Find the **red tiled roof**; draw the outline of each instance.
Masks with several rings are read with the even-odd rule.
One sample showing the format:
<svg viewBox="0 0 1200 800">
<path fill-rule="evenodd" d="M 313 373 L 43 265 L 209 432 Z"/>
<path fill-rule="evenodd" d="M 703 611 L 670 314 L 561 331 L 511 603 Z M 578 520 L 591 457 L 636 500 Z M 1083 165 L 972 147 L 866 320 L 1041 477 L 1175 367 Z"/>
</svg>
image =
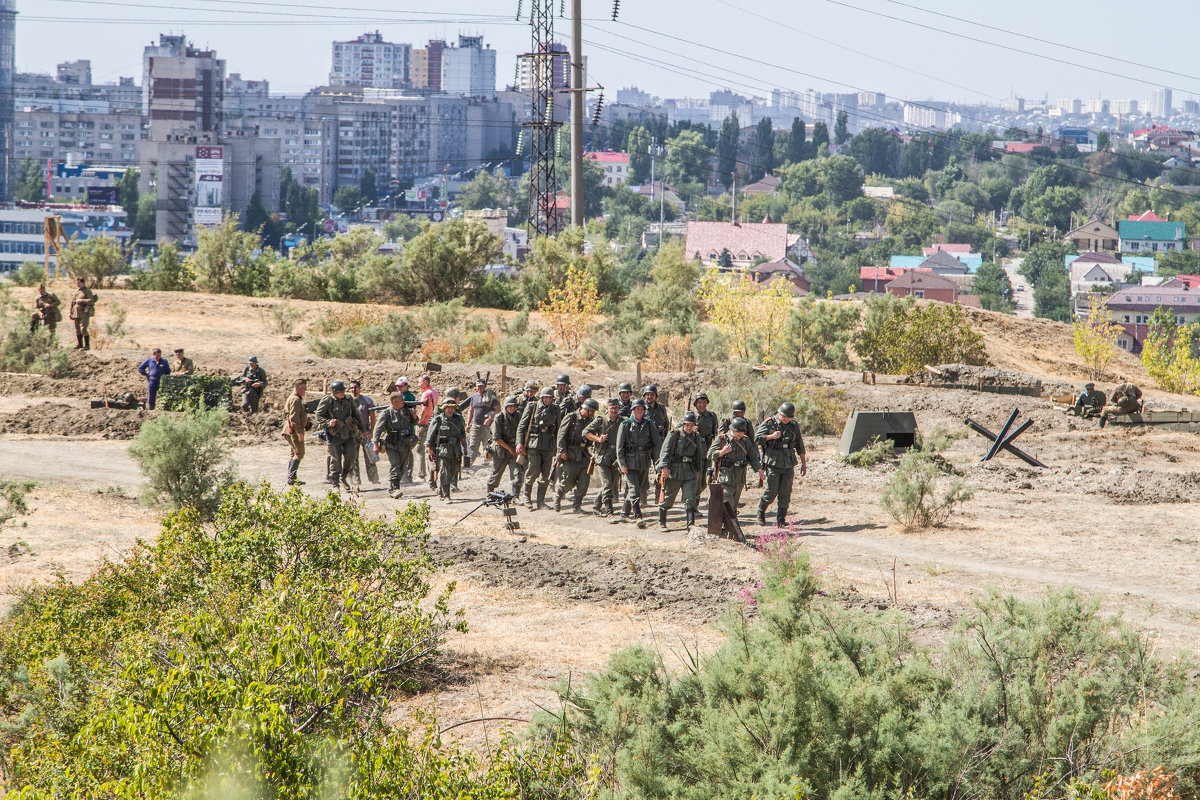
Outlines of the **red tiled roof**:
<svg viewBox="0 0 1200 800">
<path fill-rule="evenodd" d="M 1021 154 L 1030 152 L 1036 148 L 1043 146 L 1039 143 L 1017 142 L 1008 142 L 1005 146 L 1005 152 Z"/>
<path fill-rule="evenodd" d="M 957 290 L 958 284 L 954 281 L 929 271 L 921 270 L 906 270 L 903 274 L 888 284 L 886 288 L 943 289 Z"/>
<path fill-rule="evenodd" d="M 905 269 L 887 267 L 867 266 L 862 266 L 860 269 L 860 281 L 875 281 L 879 280 L 888 281 L 893 280 L 909 270 Z"/>
<path fill-rule="evenodd" d="M 1181 274 L 1174 277 L 1160 285 L 1160 288 L 1175 287 L 1180 287 L 1190 289 L 1200 288 L 1200 275 L 1183 275 Z"/>
<path fill-rule="evenodd" d="M 1142 221 L 1165 222 L 1169 220 L 1167 220 L 1155 214 L 1151 209 L 1139 215 L 1128 215 L 1127 219 L 1131 221 Z"/>
<path fill-rule="evenodd" d="M 629 154 L 624 152 L 608 151 L 591 151 L 584 154 L 586 158 L 603 163 L 621 163 L 628 164 L 629 160 Z"/>
<path fill-rule="evenodd" d="M 933 246 L 923 248 L 923 255 L 928 257 L 939 251 L 950 253 L 974 254 L 972 250 L 972 245 L 961 243 L 935 243 Z"/>
<path fill-rule="evenodd" d="M 795 237 L 789 236 L 786 223 L 738 223 L 703 221 L 688 221 L 686 230 L 685 257 L 690 259 L 698 255 L 703 259 L 714 253 L 718 254 L 727 249 L 734 259 L 739 259 L 742 254 L 751 259 L 761 256 L 773 261 L 785 258 L 788 246 Z"/>
<path fill-rule="evenodd" d="M 1123 263 L 1121 259 L 1111 254 L 1092 251 L 1086 251 L 1071 262 L 1072 264 L 1078 261 L 1086 263 L 1096 263 L 1119 264 Z"/>
</svg>

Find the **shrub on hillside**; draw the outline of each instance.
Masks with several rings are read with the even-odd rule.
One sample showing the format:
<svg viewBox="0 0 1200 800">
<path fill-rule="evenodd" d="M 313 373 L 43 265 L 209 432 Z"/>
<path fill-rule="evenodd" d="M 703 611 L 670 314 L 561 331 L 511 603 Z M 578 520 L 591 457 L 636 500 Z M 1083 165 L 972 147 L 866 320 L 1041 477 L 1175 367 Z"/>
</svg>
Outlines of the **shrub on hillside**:
<svg viewBox="0 0 1200 800">
<path fill-rule="evenodd" d="M 894 441 L 890 439 L 880 439 L 876 437 L 869 445 L 858 451 L 838 456 L 837 460 L 849 465 L 857 467 L 870 467 L 891 460 L 895 455 Z"/>
<path fill-rule="evenodd" d="M 175 507 L 193 509 L 202 514 L 212 513 L 221 502 L 221 493 L 234 481 L 235 471 L 228 457 L 228 446 L 222 435 L 229 415 L 222 409 L 188 411 L 181 416 L 163 415 L 145 423 L 128 451 L 137 462 L 147 481 L 144 493 L 148 502 L 165 502 Z"/>
<path fill-rule="evenodd" d="M 960 478 L 947 474 L 940 463 L 928 451 L 911 451 L 902 458 L 899 467 L 887 484 L 881 498 L 884 509 L 906 529 L 925 529 L 943 525 L 954 510 L 973 496 L 973 489 L 965 486 Z"/>
<path fill-rule="evenodd" d="M 919 305 L 910 298 L 901 299 L 886 294 L 867 300 L 862 328 L 853 336 L 853 348 L 868 370 L 889 374 L 906 374 L 920 370 L 924 366 L 944 363 L 987 364 L 987 358 L 982 335 L 971 328 L 965 313 L 959 306 L 936 302 Z"/>
</svg>

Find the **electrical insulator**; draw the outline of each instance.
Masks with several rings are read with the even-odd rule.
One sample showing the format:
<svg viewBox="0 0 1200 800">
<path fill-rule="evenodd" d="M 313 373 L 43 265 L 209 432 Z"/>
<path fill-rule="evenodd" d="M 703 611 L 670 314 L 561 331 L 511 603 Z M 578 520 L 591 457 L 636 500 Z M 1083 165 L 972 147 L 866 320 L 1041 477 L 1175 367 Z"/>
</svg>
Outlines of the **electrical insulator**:
<svg viewBox="0 0 1200 800">
<path fill-rule="evenodd" d="M 565 0 L 560 0 L 560 16 L 564 17 L 566 16 L 565 5 Z"/>
<path fill-rule="evenodd" d="M 517 10 L 515 19 L 520 22 L 522 10 L 523 0 L 518 0 Z"/>
<path fill-rule="evenodd" d="M 522 153 L 524 149 L 525 139 L 525 130 L 521 130 L 518 135 L 518 138 L 516 148 L 516 152 L 518 155 Z"/>
<path fill-rule="evenodd" d="M 593 127 L 598 126 L 601 116 L 604 99 L 604 93 L 602 88 L 597 98 L 598 99 L 592 122 Z"/>
<path fill-rule="evenodd" d="M 616 21 L 618 17 L 619 11 L 620 0 L 614 0 L 613 5 L 612 16 L 612 20 Z"/>
</svg>

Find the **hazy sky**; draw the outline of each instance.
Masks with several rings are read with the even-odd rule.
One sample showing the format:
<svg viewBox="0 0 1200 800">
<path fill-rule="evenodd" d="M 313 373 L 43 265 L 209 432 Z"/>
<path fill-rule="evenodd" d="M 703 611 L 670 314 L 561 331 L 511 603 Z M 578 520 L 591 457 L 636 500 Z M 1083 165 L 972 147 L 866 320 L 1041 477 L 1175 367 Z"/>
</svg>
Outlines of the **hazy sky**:
<svg viewBox="0 0 1200 800">
<path fill-rule="evenodd" d="M 1193 3 L 1170 0 L 1140 15 L 1126 2 L 1095 0 L 1086 4 L 1024 0 L 985 4 L 953 0 L 621 0 L 619 22 L 611 22 L 612 1 L 583 0 L 590 84 L 614 89 L 634 85 L 659 96 L 704 96 L 719 87 L 766 97 L 772 87 L 834 91 L 875 90 L 897 99 L 939 99 L 978 102 L 1014 96 L 1148 99 L 1157 85 L 1174 88 L 1174 104 L 1200 93 L 1200 65 L 1188 25 L 1170 23 L 1174 11 L 1190 19 Z M 498 52 L 498 84 L 513 82 L 516 55 L 529 49 L 529 28 L 514 21 L 519 0 L 444 0 L 434 3 L 344 0 L 344 4 L 270 0 L 17 0 L 17 71 L 52 72 L 59 61 L 91 58 L 96 82 L 114 81 L 121 75 L 141 77 L 141 48 L 165 32 L 186 34 L 198 46 L 215 48 L 230 72 L 269 80 L 274 92 L 301 92 L 328 79 L 330 43 L 378 29 L 387 40 L 420 44 L 431 38 L 455 39 L 459 33 L 481 34 Z M 569 20 L 557 18 L 557 39 L 569 39 Z M 523 15 L 528 15 L 530 0 L 521 0 Z"/>
</svg>

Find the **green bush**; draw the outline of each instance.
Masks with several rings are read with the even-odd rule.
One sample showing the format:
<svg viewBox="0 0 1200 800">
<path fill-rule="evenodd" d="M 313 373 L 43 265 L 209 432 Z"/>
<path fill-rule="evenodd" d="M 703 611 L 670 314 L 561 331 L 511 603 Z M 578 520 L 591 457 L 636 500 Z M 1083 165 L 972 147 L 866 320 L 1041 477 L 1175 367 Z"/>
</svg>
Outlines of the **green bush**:
<svg viewBox="0 0 1200 800">
<path fill-rule="evenodd" d="M 472 305 L 477 307 L 510 310 L 519 308 L 522 303 L 519 282 L 515 279 L 500 275 L 485 274 L 477 281 L 470 298 Z"/>
<path fill-rule="evenodd" d="M 910 451 L 901 460 L 900 465 L 885 488 L 881 500 L 884 509 L 906 529 L 925 529 L 943 525 L 956 508 L 973 497 L 974 489 L 965 486 L 959 477 L 946 475 L 944 460 L 928 451 Z"/>
<path fill-rule="evenodd" d="M 322 336 L 320 331 L 310 332 L 306 339 L 309 349 L 323 358 L 374 359 L 403 360 L 422 344 L 423 338 L 412 315 L 396 313 L 390 313 L 381 322 L 359 326 Z"/>
<path fill-rule="evenodd" d="M 11 279 L 15 285 L 22 287 L 33 287 L 43 282 L 45 274 L 44 270 L 44 266 L 34 261 L 23 261 L 19 267 L 10 273 Z"/>
<path fill-rule="evenodd" d="M 844 455 L 838 456 L 837 460 L 855 467 L 870 467 L 892 459 L 895 455 L 894 441 L 890 439 L 880 439 L 876 437 L 869 445 L 855 452 Z"/>
<path fill-rule="evenodd" d="M 604 670 L 561 690 L 580 747 L 594 753 L 599 776 L 613 784 L 612 797 L 711 800 L 794 797 L 887 800 L 972 797 L 1023 800 L 1040 785 L 1065 787 L 1075 781 L 1100 781 L 1105 770 L 1164 765 L 1192 788 L 1199 770 L 1194 747 L 1200 737 L 1200 697 L 1182 665 L 1164 665 L 1148 655 L 1151 644 L 1068 590 L 1051 592 L 1031 601 L 988 596 L 944 644 L 930 652 L 916 647 L 907 617 L 894 611 L 857 611 L 825 593 L 794 539 L 770 545 L 759 590 L 745 593 L 746 604 L 724 617 L 724 641 L 711 655 L 691 655 L 682 674 L 671 674 L 658 654 L 639 646 L 614 655 Z"/>
<path fill-rule="evenodd" d="M 308 798 L 335 797 L 510 798 L 589 797 L 589 777 L 557 731 L 520 750 L 509 735 L 484 759 L 444 746 L 432 721 L 424 733 L 395 729 L 388 718 L 392 703 L 429 681 L 439 646 L 452 630 L 466 630 L 461 613 L 450 610 L 451 585 L 432 597 L 430 579 L 436 565 L 427 553 L 428 506 L 411 504 L 390 523 L 367 518 L 333 494 L 322 500 L 238 484 L 227 492 L 220 510 L 208 525 L 191 509 L 168 516 L 156 544 L 141 543 L 120 562 L 105 564 L 79 586 L 64 579 L 27 590 L 0 630 L 0 776 L 23 799 L 122 797 L 165 800 L 183 797 Z"/>
<path fill-rule="evenodd" d="M 0 371 L 42 374 L 52 377 L 63 377 L 70 374 L 72 368 L 68 354 L 59 346 L 56 338 L 43 326 L 30 333 L 28 320 L 17 313 L 9 320 L 5 330 L 0 331 Z"/>
<path fill-rule="evenodd" d="M 222 491 L 234 481 L 235 471 L 228 457 L 228 447 L 223 435 L 228 416 L 224 409 L 192 410 L 180 416 L 162 415 L 145 423 L 128 450 L 147 479 L 144 495 L 148 502 L 166 502 L 175 507 L 194 509 L 202 514 L 211 513 L 220 503 Z"/>
<path fill-rule="evenodd" d="M 853 348 L 868 370 L 887 374 L 905 374 L 921 370 L 925 364 L 957 363 L 984 365 L 988 363 L 982 335 L 971 328 L 965 312 L 959 306 L 936 302 L 920 305 L 910 298 L 901 299 L 885 294 L 867 300 L 862 328 L 853 335 Z"/>
</svg>

